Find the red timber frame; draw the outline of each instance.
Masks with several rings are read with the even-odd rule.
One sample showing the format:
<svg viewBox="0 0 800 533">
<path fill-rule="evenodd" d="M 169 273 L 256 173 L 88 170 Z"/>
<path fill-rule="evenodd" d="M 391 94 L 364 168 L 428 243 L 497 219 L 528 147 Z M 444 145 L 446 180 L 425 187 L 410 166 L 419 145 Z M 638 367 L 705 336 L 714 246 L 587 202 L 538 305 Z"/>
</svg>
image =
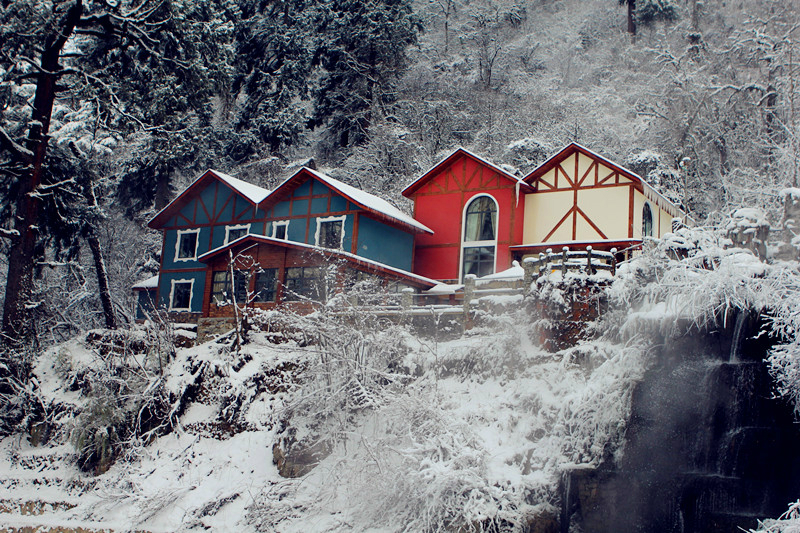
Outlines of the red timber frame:
<svg viewBox="0 0 800 533">
<path fill-rule="evenodd" d="M 534 170 L 523 180 L 534 189 L 535 194 L 569 191 L 573 191 L 573 205 L 543 239 L 545 244 L 564 224 L 572 224 L 572 239 L 577 239 L 577 224 L 579 216 L 598 233 L 598 240 L 610 242 L 610 238 L 619 240 L 620 236 L 607 236 L 578 205 L 578 191 L 583 190 L 623 187 L 628 188 L 628 207 L 627 239 L 633 239 L 634 203 L 634 190 L 644 191 L 640 177 L 576 143 L 571 143 Z M 591 164 L 574 182 L 562 164 L 566 159 L 575 153 L 572 176 L 579 176 L 578 152 L 593 160 Z M 555 168 L 552 183 L 545 180 L 544 176 Z M 601 171 L 601 164 L 609 169 Z M 629 242 L 623 239 L 619 241 Z"/>
<path fill-rule="evenodd" d="M 191 229 L 220 226 L 219 218 L 230 203 L 234 204 L 231 212 L 233 217 L 224 225 L 251 224 L 261 223 L 263 228 L 263 220 L 256 217 L 258 206 L 219 178 L 213 170 L 208 170 L 148 222 L 148 227 L 162 231 L 162 242 L 159 273 L 190 272 L 204 271 L 204 268 L 164 269 L 165 248 L 166 244 L 166 230 Z M 215 187 L 212 205 L 206 205 L 200 192 L 213 183 Z M 191 219 L 181 214 L 181 210 L 192 201 L 195 201 Z M 220 187 L 224 187 L 230 190 L 231 194 L 224 202 L 220 202 Z M 197 222 L 199 209 L 208 221 L 201 224 Z M 208 249 L 212 249 L 213 237 L 213 232 L 209 232 L 208 239 Z M 175 216 L 177 224 L 165 225 Z"/>
<path fill-rule="evenodd" d="M 356 255 L 358 242 L 359 226 L 361 216 L 367 216 L 383 223 L 415 233 L 422 233 L 421 229 L 385 215 L 364 205 L 337 188 L 332 184 L 327 183 L 318 177 L 315 172 L 306 168 L 302 168 L 273 191 L 259 206 L 266 214 L 265 222 L 272 222 L 297 219 L 350 215 L 354 215 L 351 249 L 348 251 Z M 285 216 L 276 216 L 274 212 L 274 205 L 284 201 L 290 201 L 290 207 L 289 214 Z M 328 203 L 325 212 L 312 212 L 312 203 L 313 199 L 323 199 Z M 347 202 L 346 208 L 342 210 L 332 211 L 332 199 L 337 196 L 344 198 Z M 310 181 L 309 194 L 300 196 L 292 196 L 292 193 L 307 181 Z M 309 244 L 310 223 L 306 223 L 304 241 Z M 305 202 L 305 209 L 296 208 L 295 204 L 301 205 Z M 317 189 L 322 192 L 315 192 Z"/>
<path fill-rule="evenodd" d="M 434 235 L 418 235 L 415 245 L 414 272 L 427 277 L 444 281 L 454 281 L 460 278 L 462 260 L 463 218 L 465 206 L 476 196 L 489 195 L 498 203 L 497 240 L 495 263 L 497 272 L 511 267 L 510 246 L 521 243 L 524 208 L 524 194 L 534 190 L 502 169 L 463 149 L 458 149 L 406 188 L 402 194 L 414 200 L 414 218 L 434 231 Z"/>
<path fill-rule="evenodd" d="M 202 317 L 228 317 L 233 315 L 231 306 L 221 306 L 211 303 L 213 280 L 212 272 L 230 269 L 230 257 L 234 257 L 234 270 L 244 270 L 255 272 L 260 268 L 266 269 L 273 268 L 277 269 L 278 284 L 274 302 L 250 303 L 251 308 L 272 309 L 284 306 L 289 306 L 298 311 L 310 311 L 314 308 L 309 302 L 301 301 L 284 302 L 284 285 L 286 281 L 286 269 L 294 267 L 307 267 L 326 266 L 334 262 L 339 263 L 336 279 L 337 290 L 342 288 L 346 269 L 361 271 L 382 278 L 384 283 L 398 282 L 420 290 L 432 288 L 436 283 L 397 269 L 388 268 L 377 263 L 359 258 L 349 253 L 256 235 L 249 235 L 226 246 L 212 251 L 200 257 L 201 261 L 207 263 L 207 273 L 203 296 Z M 248 291 L 254 291 L 255 276 L 250 276 L 250 285 Z"/>
</svg>

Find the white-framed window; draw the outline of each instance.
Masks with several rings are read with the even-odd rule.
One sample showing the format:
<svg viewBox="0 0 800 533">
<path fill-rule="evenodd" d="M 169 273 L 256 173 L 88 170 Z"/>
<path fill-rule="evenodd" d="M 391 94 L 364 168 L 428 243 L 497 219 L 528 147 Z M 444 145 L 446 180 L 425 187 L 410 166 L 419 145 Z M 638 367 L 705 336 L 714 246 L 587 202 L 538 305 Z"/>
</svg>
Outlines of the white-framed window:
<svg viewBox="0 0 800 533">
<path fill-rule="evenodd" d="M 460 267 L 460 280 L 466 275 L 471 274 L 481 277 L 495 272 L 496 262 L 498 211 L 498 205 L 495 199 L 486 193 L 471 198 L 464 208 L 462 226 L 461 262 Z"/>
<path fill-rule="evenodd" d="M 282 221 L 272 221 L 272 230 L 271 237 L 277 239 L 288 240 L 288 232 L 289 220 Z"/>
<path fill-rule="evenodd" d="M 226 230 L 225 245 L 233 241 L 246 235 L 250 232 L 250 224 L 244 224 L 240 225 L 230 225 L 226 226 Z"/>
<path fill-rule="evenodd" d="M 175 260 L 176 262 L 187 261 L 195 261 L 197 257 L 197 252 L 199 241 L 199 237 L 200 229 L 190 229 L 188 230 L 178 230 L 177 234 L 176 245 Z"/>
<path fill-rule="evenodd" d="M 177 279 L 171 281 L 170 301 L 169 311 L 191 311 L 191 305 L 193 290 L 194 279 Z"/>
<path fill-rule="evenodd" d="M 341 216 L 323 217 L 317 217 L 317 223 L 315 237 L 315 244 L 321 247 L 335 249 L 343 249 L 344 236 L 344 226 L 346 215 Z"/>
</svg>

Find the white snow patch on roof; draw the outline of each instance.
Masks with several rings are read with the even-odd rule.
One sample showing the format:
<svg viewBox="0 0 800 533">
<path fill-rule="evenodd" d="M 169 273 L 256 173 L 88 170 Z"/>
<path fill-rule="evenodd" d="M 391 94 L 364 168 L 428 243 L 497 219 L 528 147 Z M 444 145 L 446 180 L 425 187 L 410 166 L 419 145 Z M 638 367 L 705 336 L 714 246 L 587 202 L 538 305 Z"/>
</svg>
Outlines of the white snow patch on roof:
<svg viewBox="0 0 800 533">
<path fill-rule="evenodd" d="M 524 270 L 516 260 L 512 262 L 512 267 L 506 270 L 484 276 L 478 279 L 478 281 L 507 280 L 515 280 L 524 278 Z"/>
<path fill-rule="evenodd" d="M 218 171 L 211 169 L 210 171 L 227 184 L 233 189 L 247 198 L 252 202 L 257 204 L 264 200 L 270 192 L 270 191 L 261 187 L 254 185 Z"/>
<path fill-rule="evenodd" d="M 140 281 L 133 285 L 132 284 L 132 289 L 154 289 L 158 287 L 158 280 L 160 276 L 156 275 L 151 277 L 144 280 Z"/>
<path fill-rule="evenodd" d="M 425 232 L 433 234 L 432 230 L 419 222 L 385 200 L 376 196 L 361 190 L 330 177 L 318 171 L 305 167 L 307 171 L 315 176 L 322 181 L 350 198 L 354 201 L 371 210 L 375 211 L 406 224 L 417 228 Z"/>
</svg>

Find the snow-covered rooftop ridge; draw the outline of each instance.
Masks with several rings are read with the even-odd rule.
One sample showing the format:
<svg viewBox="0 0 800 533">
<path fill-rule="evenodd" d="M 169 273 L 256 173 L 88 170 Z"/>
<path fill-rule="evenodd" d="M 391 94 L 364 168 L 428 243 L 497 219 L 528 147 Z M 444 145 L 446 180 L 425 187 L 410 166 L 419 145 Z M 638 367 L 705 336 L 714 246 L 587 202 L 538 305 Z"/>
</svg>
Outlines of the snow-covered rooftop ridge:
<svg viewBox="0 0 800 533">
<path fill-rule="evenodd" d="M 515 280 L 524 278 L 524 269 L 515 259 L 509 269 L 491 274 L 478 278 L 478 282 L 484 281 L 505 280 Z"/>
<path fill-rule="evenodd" d="M 639 174 L 616 162 L 576 142 L 572 142 L 557 150 L 553 155 L 548 158 L 534 170 L 528 174 L 529 176 L 534 172 L 560 154 L 572 145 L 576 146 L 593 156 L 601 160 L 606 161 L 617 167 L 623 171 L 637 178 L 641 183 L 645 197 L 654 202 L 659 207 L 668 212 L 671 216 L 684 218 L 688 222 L 693 224 L 694 220 L 653 187 L 643 178 Z"/>
<path fill-rule="evenodd" d="M 252 239 L 268 243 L 273 243 L 285 246 L 287 245 L 294 246 L 325 253 L 332 253 L 341 257 L 350 258 L 362 263 L 375 266 L 390 271 L 394 272 L 403 276 L 433 285 L 439 284 L 439 282 L 426 277 L 361 256 L 339 249 L 335 249 L 320 247 L 315 245 L 294 241 L 274 238 L 256 234 L 247 234 L 233 241 L 209 251 L 198 257 L 198 261 L 202 261 L 226 248 L 232 247 L 241 242 L 248 239 Z"/>
<path fill-rule="evenodd" d="M 469 150 L 462 147 L 458 147 L 456 151 L 460 150 L 466 153 L 473 158 L 488 166 L 501 173 L 507 177 L 521 184 L 527 185 L 522 178 L 512 174 L 505 170 L 500 166 L 491 162 Z"/>
<path fill-rule="evenodd" d="M 149 278 L 140 281 L 132 285 L 132 289 L 154 289 L 158 287 L 158 280 L 160 276 L 156 275 Z"/>
<path fill-rule="evenodd" d="M 367 208 L 399 221 L 417 228 L 421 230 L 433 234 L 432 230 L 419 222 L 385 200 L 374 195 L 361 190 L 333 178 L 319 171 L 304 167 L 304 169 L 325 183 L 338 190 L 356 202 Z"/>
<path fill-rule="evenodd" d="M 270 191 L 261 187 L 254 185 L 221 172 L 211 169 L 208 170 L 222 180 L 232 188 L 247 198 L 252 202 L 257 204 L 264 200 Z"/>
</svg>

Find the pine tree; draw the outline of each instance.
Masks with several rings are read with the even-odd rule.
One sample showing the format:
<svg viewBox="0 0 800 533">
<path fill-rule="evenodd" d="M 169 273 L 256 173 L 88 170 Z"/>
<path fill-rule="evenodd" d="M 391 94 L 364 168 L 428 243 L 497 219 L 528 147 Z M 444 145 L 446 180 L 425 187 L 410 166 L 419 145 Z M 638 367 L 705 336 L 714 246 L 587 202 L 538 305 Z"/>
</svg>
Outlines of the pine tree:
<svg viewBox="0 0 800 533">
<path fill-rule="evenodd" d="M 397 99 L 397 81 L 407 65 L 407 48 L 417 42 L 417 35 L 421 28 L 420 21 L 413 12 L 410 0 L 330 0 L 322 5 L 318 12 L 317 33 L 320 37 L 316 59 L 324 73 L 314 96 L 314 113 L 309 123 L 312 128 L 327 124 L 329 134 L 343 147 L 362 142 L 366 137 L 368 126 L 391 114 L 391 106 Z"/>
<path fill-rule="evenodd" d="M 216 71 L 211 67 L 217 59 L 215 41 L 203 37 L 219 23 L 205 4 L 179 0 L 157 0 L 106 2 L 19 0 L 0 3 L 0 74 L 3 78 L 3 116 L 0 125 L 0 174 L 3 180 L 3 236 L 10 240 L 3 320 L 4 340 L 12 344 L 26 343 L 35 336 L 30 314 L 37 304 L 32 300 L 34 267 L 48 243 L 68 239 L 69 232 L 80 232 L 80 225 L 63 223 L 58 235 L 49 234 L 53 226 L 42 222 L 55 213 L 45 208 L 47 195 L 58 187 L 51 177 L 58 174 L 49 169 L 48 151 L 54 107 L 59 98 L 90 101 L 96 108 L 97 127 L 129 132 L 139 129 L 154 138 L 185 145 L 194 141 L 186 122 L 208 120 L 208 98 L 214 87 L 208 80 Z M 34 80 L 32 110 L 27 120 L 16 120 L 19 115 L 5 112 L 14 97 L 19 97 L 29 80 Z M 157 163 L 168 170 L 169 163 Z"/>
</svg>

